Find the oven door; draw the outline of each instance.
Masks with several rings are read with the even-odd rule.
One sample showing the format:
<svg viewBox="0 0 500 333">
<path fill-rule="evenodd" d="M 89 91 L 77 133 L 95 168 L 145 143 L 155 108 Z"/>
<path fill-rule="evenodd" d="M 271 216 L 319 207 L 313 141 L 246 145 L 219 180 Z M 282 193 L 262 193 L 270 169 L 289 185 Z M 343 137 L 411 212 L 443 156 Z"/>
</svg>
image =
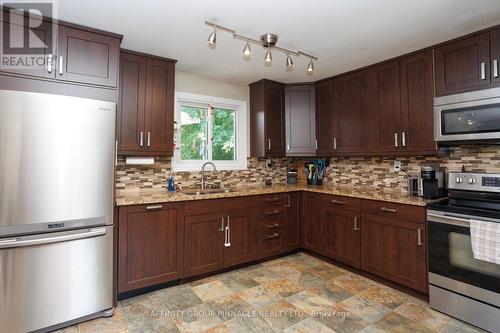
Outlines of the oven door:
<svg viewBox="0 0 500 333">
<path fill-rule="evenodd" d="M 439 97 L 435 99 L 434 113 L 435 133 L 435 141 L 457 141 L 480 140 L 493 140 L 500 139 L 500 90 L 496 88 L 481 91 L 448 96 Z"/>
<path fill-rule="evenodd" d="M 428 220 L 429 283 L 483 301 L 496 306 L 500 306 L 500 265 L 474 259 L 472 249 L 470 231 L 470 219 L 484 219 L 460 214 L 454 214 L 429 210 L 427 214 Z M 500 223 L 500 220 L 483 218 L 487 221 Z"/>
</svg>

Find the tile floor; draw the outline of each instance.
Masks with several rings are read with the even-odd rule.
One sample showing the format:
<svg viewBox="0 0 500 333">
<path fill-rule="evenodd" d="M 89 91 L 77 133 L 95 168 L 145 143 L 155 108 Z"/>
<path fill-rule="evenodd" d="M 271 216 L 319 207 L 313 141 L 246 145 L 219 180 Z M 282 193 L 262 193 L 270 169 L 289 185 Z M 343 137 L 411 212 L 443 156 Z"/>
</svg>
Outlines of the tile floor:
<svg viewBox="0 0 500 333">
<path fill-rule="evenodd" d="M 186 284 L 164 289 L 121 301 L 112 318 L 94 320 L 59 331 L 69 333 L 180 332 L 205 332 L 210 333 L 237 332 L 274 332 L 297 333 L 301 332 L 328 333 L 336 332 L 341 333 L 357 332 L 368 333 L 391 332 L 417 332 L 470 333 L 483 331 L 430 309 L 426 303 L 413 297 L 360 276 L 303 253 L 293 255 L 225 273 Z"/>
</svg>

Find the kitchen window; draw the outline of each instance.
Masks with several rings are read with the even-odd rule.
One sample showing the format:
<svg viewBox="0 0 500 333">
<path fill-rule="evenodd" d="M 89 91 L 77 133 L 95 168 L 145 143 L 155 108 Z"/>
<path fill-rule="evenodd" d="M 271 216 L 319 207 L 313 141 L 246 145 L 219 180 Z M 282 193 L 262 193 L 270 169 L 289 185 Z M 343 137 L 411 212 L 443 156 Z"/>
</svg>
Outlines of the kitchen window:
<svg viewBox="0 0 500 333">
<path fill-rule="evenodd" d="M 200 95 L 176 92 L 176 107 L 175 118 L 177 123 L 174 135 L 175 147 L 173 162 L 174 171 L 199 171 L 204 162 L 210 161 L 214 163 L 219 170 L 233 170 L 246 169 L 247 165 L 246 146 L 246 105 L 245 101 L 232 100 Z"/>
</svg>

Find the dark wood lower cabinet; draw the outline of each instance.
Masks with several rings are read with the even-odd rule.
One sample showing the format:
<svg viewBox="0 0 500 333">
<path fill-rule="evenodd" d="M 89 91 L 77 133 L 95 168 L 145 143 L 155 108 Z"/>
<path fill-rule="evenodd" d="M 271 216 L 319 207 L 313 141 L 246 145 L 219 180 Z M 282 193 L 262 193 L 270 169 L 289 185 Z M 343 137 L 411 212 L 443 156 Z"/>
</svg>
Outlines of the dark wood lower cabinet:
<svg viewBox="0 0 500 333">
<path fill-rule="evenodd" d="M 120 207 L 119 211 L 118 234 L 118 292 L 120 293 L 181 278 L 182 274 L 183 242 L 183 218 L 182 211 L 177 204 L 160 204 L 162 205 Z"/>
<path fill-rule="evenodd" d="M 295 192 L 297 193 L 291 193 L 287 196 L 286 213 L 285 224 L 286 222 L 286 235 L 285 239 L 286 241 L 285 246 L 287 250 L 291 250 L 299 248 L 300 244 L 300 195 L 302 194 Z"/>
<path fill-rule="evenodd" d="M 320 195 L 315 193 L 304 193 L 303 210 L 303 223 L 304 221 L 303 230 L 303 247 L 309 250 L 317 252 L 322 254 L 321 243 L 321 232 L 320 209 Z"/>
<path fill-rule="evenodd" d="M 369 214 L 362 216 L 361 265 L 362 269 L 375 274 L 425 293 L 427 292 L 427 273 L 425 237 L 426 232 L 425 223 L 420 223 L 410 222 L 402 219 L 392 218 Z"/>
<path fill-rule="evenodd" d="M 322 211 L 321 221 L 324 238 L 324 251 L 326 255 L 336 260 L 354 267 L 360 268 L 360 243 L 361 237 L 359 212 L 346 211 L 325 207 Z"/>
<path fill-rule="evenodd" d="M 184 277 L 188 277 L 215 271 L 224 267 L 224 225 L 223 214 L 210 214 L 190 216 L 186 217 L 184 223 L 185 230 L 184 253 Z"/>
<path fill-rule="evenodd" d="M 229 228 L 229 243 L 224 248 L 224 267 L 227 267 L 251 261 L 254 256 L 252 209 L 245 209 L 242 210 L 225 213 L 226 224 Z"/>
</svg>

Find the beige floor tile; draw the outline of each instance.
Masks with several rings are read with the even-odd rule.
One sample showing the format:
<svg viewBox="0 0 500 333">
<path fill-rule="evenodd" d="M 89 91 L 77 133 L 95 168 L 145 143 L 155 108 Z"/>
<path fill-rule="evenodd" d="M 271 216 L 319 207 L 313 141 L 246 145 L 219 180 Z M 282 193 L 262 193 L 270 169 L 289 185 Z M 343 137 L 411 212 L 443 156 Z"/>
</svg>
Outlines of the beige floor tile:
<svg viewBox="0 0 500 333">
<path fill-rule="evenodd" d="M 433 331 L 406 318 L 396 313 L 392 312 L 380 320 L 360 332 L 365 333 L 388 333 L 386 332 L 395 333 L 429 333 L 433 332 Z"/>
<path fill-rule="evenodd" d="M 388 308 L 393 309 L 406 302 L 409 298 L 402 293 L 395 290 L 391 288 L 383 286 L 376 286 L 368 289 L 358 294 L 367 300 L 381 304 Z"/>
<path fill-rule="evenodd" d="M 234 292 L 219 280 L 216 280 L 197 286 L 191 288 L 196 295 L 203 301 L 205 302 L 226 296 L 230 295 Z"/>
<path fill-rule="evenodd" d="M 309 317 L 307 314 L 290 303 L 285 300 L 281 300 L 261 309 L 262 313 L 261 314 L 268 324 L 276 331 L 280 331 L 285 329 Z"/>
<path fill-rule="evenodd" d="M 153 321 L 161 321 L 168 317 L 169 315 L 167 311 L 163 305 L 155 298 L 151 298 L 151 299 L 136 303 L 127 306 L 121 307 L 126 321 L 127 326 L 129 330 L 133 328 L 143 326 L 147 324 L 151 326 Z"/>
<path fill-rule="evenodd" d="M 201 333 L 230 333 L 230 329 L 223 323 L 220 324 L 214 327 L 204 331 Z"/>
<path fill-rule="evenodd" d="M 190 308 L 199 304 L 204 303 L 192 290 L 189 285 L 181 285 L 178 286 L 162 289 L 155 292 L 156 298 L 164 305 L 167 310 L 184 310 Z"/>
<path fill-rule="evenodd" d="M 369 323 L 348 310 L 344 308 L 340 305 L 337 304 L 326 308 L 314 318 L 331 329 L 337 332 L 346 333 L 353 333 L 358 332 L 363 329 L 369 325 Z"/>
<path fill-rule="evenodd" d="M 335 278 L 345 274 L 345 270 L 341 269 L 338 269 L 337 267 L 324 263 L 319 265 L 318 265 L 306 270 L 308 272 L 316 275 L 326 280 L 334 279 Z"/>
<path fill-rule="evenodd" d="M 331 302 L 323 298 L 318 295 L 306 290 L 291 296 L 290 296 L 285 299 L 299 309 L 305 312 L 310 315 L 314 316 L 318 312 L 329 306 L 333 305 Z"/>
<path fill-rule="evenodd" d="M 485 333 L 487 332 L 483 330 L 474 326 L 468 324 L 456 319 L 452 319 L 440 332 L 441 333 Z"/>
<path fill-rule="evenodd" d="M 405 317 L 431 329 L 437 331 L 445 327 L 452 318 L 434 310 L 430 309 L 427 303 L 420 301 L 415 301 L 411 300 L 407 302 L 394 309 L 394 313 L 395 312 Z"/>
<path fill-rule="evenodd" d="M 326 299 L 332 303 L 337 303 L 342 301 L 354 295 L 347 290 L 342 288 L 335 284 L 331 281 L 324 283 L 321 287 L 315 288 L 308 288 L 307 290 L 320 296 L 321 297 Z"/>
<path fill-rule="evenodd" d="M 262 266 L 255 269 L 247 271 L 245 271 L 245 274 L 260 284 L 262 284 L 283 278 L 271 270 L 264 266 Z"/>
<path fill-rule="evenodd" d="M 261 285 L 248 289 L 237 294 L 255 309 L 260 309 L 280 300 L 282 297 L 269 290 L 265 287 Z"/>
<path fill-rule="evenodd" d="M 308 318 L 298 323 L 291 326 L 283 331 L 285 333 L 335 333 L 334 331 L 323 324 L 312 318 Z"/>
<path fill-rule="evenodd" d="M 214 328 L 223 322 L 209 306 L 205 304 L 201 304 L 181 312 L 177 315 L 172 318 L 173 321 L 181 333 L 197 333 L 205 331 Z"/>
<path fill-rule="evenodd" d="M 254 309 L 238 295 L 231 295 L 229 296 L 223 297 L 207 303 L 211 309 L 215 311 L 218 316 L 224 321 L 226 321 L 236 317 L 247 317 L 251 315 Z"/>
<path fill-rule="evenodd" d="M 369 280 L 359 275 L 349 272 L 349 273 L 339 276 L 333 279 L 334 283 L 345 289 L 346 289 L 355 294 L 363 291 L 376 285 Z"/>
<path fill-rule="evenodd" d="M 78 325 L 74 325 L 74 326 L 67 327 L 53 332 L 51 333 L 78 333 Z"/>
<path fill-rule="evenodd" d="M 372 323 L 382 318 L 386 315 L 392 311 L 390 309 L 378 303 L 372 302 L 365 299 L 357 295 L 353 296 L 339 303 L 342 307 L 349 311 L 353 313 L 367 322 Z"/>
<path fill-rule="evenodd" d="M 264 285 L 267 289 L 272 291 L 277 294 L 283 297 L 287 297 L 300 292 L 304 290 L 304 288 L 303 288 L 296 283 L 291 281 L 287 279 L 279 279 L 281 280 L 277 280 L 266 283 Z"/>
<path fill-rule="evenodd" d="M 116 309 L 113 316 L 109 318 L 100 318 L 85 322 L 78 325 L 79 331 L 81 333 L 117 333 L 127 329 L 127 326 L 123 312 L 121 309 Z"/>
<path fill-rule="evenodd" d="M 262 317 L 258 316 L 246 318 L 238 317 L 230 320 L 224 323 L 231 333 L 274 333 L 274 331 Z"/>
<path fill-rule="evenodd" d="M 232 291 L 237 292 L 257 286 L 260 284 L 247 275 L 243 273 L 234 273 L 236 274 L 229 275 L 226 277 L 220 280 L 220 281 Z"/>
</svg>

